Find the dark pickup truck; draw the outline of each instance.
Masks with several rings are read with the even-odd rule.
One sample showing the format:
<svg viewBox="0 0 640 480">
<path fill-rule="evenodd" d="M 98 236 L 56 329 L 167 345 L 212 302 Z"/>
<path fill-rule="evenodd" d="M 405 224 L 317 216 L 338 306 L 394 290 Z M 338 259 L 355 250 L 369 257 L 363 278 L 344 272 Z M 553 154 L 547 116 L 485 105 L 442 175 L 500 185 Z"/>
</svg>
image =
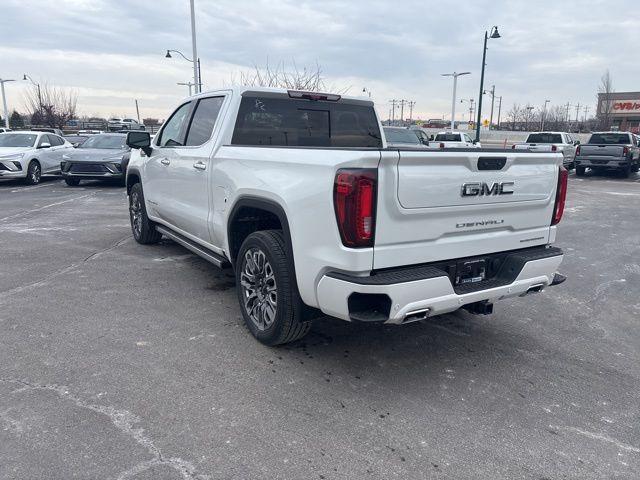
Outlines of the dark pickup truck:
<svg viewBox="0 0 640 480">
<path fill-rule="evenodd" d="M 581 176 L 585 174 L 586 167 L 594 171 L 603 170 L 620 170 L 625 177 L 629 176 L 631 172 L 638 172 L 640 165 L 640 149 L 638 145 L 638 138 L 631 133 L 625 132 L 595 132 L 591 137 L 587 143 L 577 147 L 575 159 L 576 175 Z"/>
</svg>

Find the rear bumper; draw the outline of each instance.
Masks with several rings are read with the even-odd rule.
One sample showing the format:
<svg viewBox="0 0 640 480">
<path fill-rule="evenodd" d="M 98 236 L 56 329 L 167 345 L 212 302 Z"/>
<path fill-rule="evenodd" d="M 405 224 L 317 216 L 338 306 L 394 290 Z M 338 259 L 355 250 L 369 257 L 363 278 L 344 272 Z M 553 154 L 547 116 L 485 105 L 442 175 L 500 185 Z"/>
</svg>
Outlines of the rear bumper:
<svg viewBox="0 0 640 480">
<path fill-rule="evenodd" d="M 523 295 L 530 291 L 539 291 L 553 283 L 555 274 L 564 257 L 560 249 L 551 247 L 529 249 L 510 253 L 499 275 L 490 280 L 454 287 L 447 272 L 429 265 L 408 267 L 365 277 L 355 277 L 339 273 L 329 273 L 323 276 L 316 287 L 319 307 L 325 314 L 346 320 L 377 321 L 392 324 L 402 324 L 420 317 L 410 315 L 415 312 L 425 312 L 429 317 L 447 313 L 469 304 L 486 301 L 492 302 L 506 298 Z M 374 312 L 363 307 L 366 302 L 375 304 Z"/>
<path fill-rule="evenodd" d="M 627 166 L 631 163 L 630 159 L 626 158 L 599 157 L 598 157 L 576 157 L 575 161 L 575 165 L 578 166 L 592 168 L 623 168 Z"/>
</svg>

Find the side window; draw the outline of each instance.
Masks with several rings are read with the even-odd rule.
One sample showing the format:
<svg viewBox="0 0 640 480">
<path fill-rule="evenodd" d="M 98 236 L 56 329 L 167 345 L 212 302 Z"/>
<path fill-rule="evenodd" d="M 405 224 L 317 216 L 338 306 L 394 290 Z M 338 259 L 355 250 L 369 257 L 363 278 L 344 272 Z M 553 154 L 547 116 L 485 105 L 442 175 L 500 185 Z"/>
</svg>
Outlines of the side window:
<svg viewBox="0 0 640 480">
<path fill-rule="evenodd" d="M 48 135 L 44 134 L 45 135 L 41 135 L 40 139 L 38 142 L 37 147 L 41 147 L 43 143 L 47 143 L 51 144 L 51 142 L 49 138 L 48 139 Z"/>
<path fill-rule="evenodd" d="M 188 131 L 185 145 L 190 146 L 198 146 L 203 144 L 209 140 L 212 134 L 219 113 L 224 100 L 223 96 L 219 97 L 212 97 L 199 100 Z"/>
<path fill-rule="evenodd" d="M 59 136 L 50 134 L 49 136 L 48 134 L 49 140 L 52 146 L 59 146 L 64 144 L 64 140 L 62 140 Z"/>
<path fill-rule="evenodd" d="M 167 146 L 182 146 L 182 135 L 183 127 L 190 111 L 191 102 L 188 102 L 179 107 L 172 115 L 166 123 L 159 135 L 160 137 L 157 144 L 162 147 Z"/>
<path fill-rule="evenodd" d="M 472 142 L 471 137 L 470 139 L 469 135 L 465 134 L 464 135 L 465 142 L 470 143 Z"/>
</svg>

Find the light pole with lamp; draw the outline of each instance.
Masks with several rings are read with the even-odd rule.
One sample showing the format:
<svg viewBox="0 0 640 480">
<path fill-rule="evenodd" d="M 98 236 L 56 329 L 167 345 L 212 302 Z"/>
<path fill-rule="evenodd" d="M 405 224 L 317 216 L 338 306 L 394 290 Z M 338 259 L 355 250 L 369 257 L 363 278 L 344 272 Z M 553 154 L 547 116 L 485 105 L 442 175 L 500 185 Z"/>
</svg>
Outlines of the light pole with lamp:
<svg viewBox="0 0 640 480">
<path fill-rule="evenodd" d="M 462 72 L 460 73 L 454 72 L 452 73 L 441 74 L 441 76 L 448 76 L 453 77 L 453 89 L 452 100 L 451 123 L 451 131 L 455 130 L 455 114 L 456 100 L 457 80 L 458 76 L 469 75 L 472 72 Z"/>
<path fill-rule="evenodd" d="M 484 88 L 484 78 L 486 62 L 487 42 L 489 38 L 493 39 L 497 39 L 501 37 L 498 31 L 498 26 L 493 26 L 491 32 L 485 31 L 483 53 L 481 74 L 479 95 L 477 113 L 476 136 L 476 141 L 480 142 L 480 128 L 481 124 L 482 104 L 482 99 Z"/>
<path fill-rule="evenodd" d="M 548 100 L 545 100 L 541 117 L 541 124 L 540 131 L 543 132 L 546 118 L 546 108 L 548 103 L 550 103 L 550 100 L 546 99 Z"/>
<path fill-rule="evenodd" d="M 201 81 L 201 76 L 199 72 L 200 70 L 200 59 L 197 59 L 195 62 L 187 57 L 181 52 L 177 50 L 169 49 L 166 52 L 165 58 L 173 58 L 171 52 L 179 54 L 182 58 L 189 62 L 193 63 L 194 67 L 194 81 L 193 85 L 195 86 L 195 94 L 200 93 L 202 84 Z"/>
<path fill-rule="evenodd" d="M 3 107 L 4 113 L 5 126 L 8 130 L 9 126 L 9 122 L 8 111 L 6 100 L 4 84 L 8 82 L 11 82 L 16 80 L 10 79 L 0 79 L 0 84 L 2 96 Z"/>
<path fill-rule="evenodd" d="M 23 74 L 23 81 L 27 81 L 27 80 L 31 82 L 31 84 L 37 87 L 38 97 L 39 108 L 38 109 L 40 114 L 41 120 L 42 118 L 42 100 L 40 84 L 34 81 L 29 75 L 25 74 Z"/>
</svg>

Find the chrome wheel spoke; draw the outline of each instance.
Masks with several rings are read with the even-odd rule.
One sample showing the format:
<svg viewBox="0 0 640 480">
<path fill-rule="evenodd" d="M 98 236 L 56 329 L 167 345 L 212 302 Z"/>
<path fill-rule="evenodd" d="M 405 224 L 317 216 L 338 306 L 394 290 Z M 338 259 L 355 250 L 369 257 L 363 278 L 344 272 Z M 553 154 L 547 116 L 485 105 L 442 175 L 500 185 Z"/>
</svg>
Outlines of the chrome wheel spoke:
<svg viewBox="0 0 640 480">
<path fill-rule="evenodd" d="M 245 252 L 240 271 L 240 285 L 244 302 L 245 311 L 248 317 L 258 330 L 262 331 L 270 327 L 276 319 L 277 305 L 277 286 L 274 271 L 266 256 L 265 252 L 255 246 Z"/>
</svg>

